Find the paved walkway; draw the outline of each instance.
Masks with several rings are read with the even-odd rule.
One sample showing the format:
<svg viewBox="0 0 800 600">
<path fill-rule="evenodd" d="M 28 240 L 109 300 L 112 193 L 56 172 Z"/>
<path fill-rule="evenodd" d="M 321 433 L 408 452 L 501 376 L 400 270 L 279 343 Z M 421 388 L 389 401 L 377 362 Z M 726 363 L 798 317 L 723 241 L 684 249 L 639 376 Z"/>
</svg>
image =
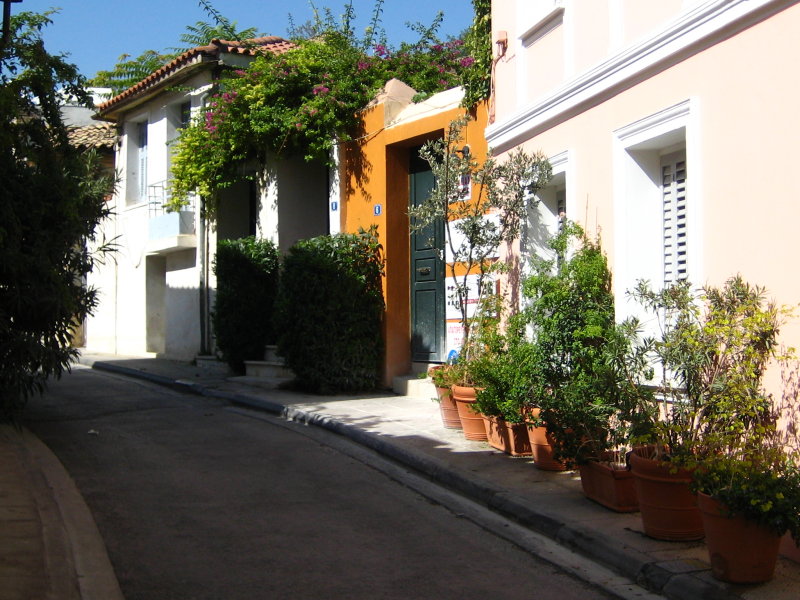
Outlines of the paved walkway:
<svg viewBox="0 0 800 600">
<path fill-rule="evenodd" d="M 733 586 L 716 581 L 710 574 L 706 546 L 701 542 L 660 542 L 643 535 L 639 514 L 616 514 L 584 498 L 577 474 L 544 472 L 536 469 L 528 458 L 511 458 L 492 449 L 486 443 L 467 441 L 459 431 L 442 428 L 437 404 L 428 398 L 381 394 L 323 397 L 276 389 L 251 378 L 228 378 L 222 373 L 184 363 L 160 359 L 84 354 L 80 362 L 95 368 L 141 378 L 192 393 L 219 398 L 332 430 L 375 450 L 488 507 L 634 581 L 675 600 L 710 598 L 719 599 L 780 600 L 797 598 L 800 587 L 800 564 L 781 558 L 773 581 L 757 586 Z M 81 521 L 90 532 L 72 530 L 91 542 L 86 550 L 76 546 L 59 549 L 73 556 L 71 568 L 58 568 L 42 545 L 45 510 L 37 498 L 58 496 L 66 486 L 63 481 L 60 488 L 36 486 L 33 479 L 41 478 L 42 466 L 35 456 L 47 450 L 31 434 L 0 428 L 0 460 L 5 467 L 0 475 L 0 600 L 39 598 L 99 598 L 114 600 L 116 583 L 104 553 L 97 550 L 99 539 L 93 522 Z M 76 591 L 73 595 L 42 595 L 29 573 L 52 572 L 51 589 L 57 584 Z M 86 511 L 85 505 L 73 496 L 67 507 Z M 99 595 L 87 579 L 97 579 L 96 588 L 108 595 Z M 35 590 L 27 595 L 16 589 Z"/>
</svg>

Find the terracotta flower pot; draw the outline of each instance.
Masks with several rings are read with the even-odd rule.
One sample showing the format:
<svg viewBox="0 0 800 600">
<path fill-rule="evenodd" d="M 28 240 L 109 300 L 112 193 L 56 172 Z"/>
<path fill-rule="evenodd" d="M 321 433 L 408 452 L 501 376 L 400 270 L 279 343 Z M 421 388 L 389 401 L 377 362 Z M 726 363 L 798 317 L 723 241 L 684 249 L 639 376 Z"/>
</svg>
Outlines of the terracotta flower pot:
<svg viewBox="0 0 800 600">
<path fill-rule="evenodd" d="M 723 581 L 734 583 L 758 583 L 767 581 L 773 577 L 780 543 L 780 536 L 768 528 L 758 524 L 741 516 L 728 516 L 725 505 L 708 495 L 701 493 L 698 496 L 698 503 L 702 516 L 713 576 Z"/>
<path fill-rule="evenodd" d="M 505 453 L 509 453 L 510 440 L 509 442 L 508 431 L 505 426 L 503 419 L 496 417 L 486 415 L 482 415 L 484 427 L 489 445 L 498 450 Z"/>
<path fill-rule="evenodd" d="M 437 395 L 439 400 L 440 412 L 444 428 L 457 429 L 461 429 L 461 422 L 456 404 L 452 397 L 450 388 L 436 387 Z"/>
<path fill-rule="evenodd" d="M 488 443 L 496 449 L 513 456 L 527 456 L 531 454 L 531 450 L 529 438 L 525 424 L 517 423 L 510 423 L 499 417 L 492 417 L 483 415 L 485 429 Z"/>
<path fill-rule="evenodd" d="M 554 451 L 552 444 L 552 439 L 547 431 L 546 427 L 540 426 L 536 427 L 532 426 L 528 422 L 527 426 L 529 439 L 533 458 L 535 466 L 541 470 L 556 471 L 562 471 L 566 470 L 566 466 L 563 462 L 553 459 Z M 532 418 L 538 418 L 541 409 L 536 408 L 532 408 L 529 413 Z"/>
<path fill-rule="evenodd" d="M 452 395 L 456 403 L 464 435 L 467 439 L 479 441 L 486 441 L 487 437 L 482 415 L 473 408 L 476 401 L 476 389 L 471 387 L 453 385 L 452 389 Z"/>
<path fill-rule="evenodd" d="M 585 464 L 580 465 L 579 469 L 583 491 L 586 497 L 616 512 L 634 512 L 640 509 L 636 492 L 634 477 L 631 471 L 627 469 L 615 469 L 603 462 L 592 461 Z"/>
<path fill-rule="evenodd" d="M 692 477 L 691 472 L 685 469 L 678 469 L 675 473 L 671 472 L 669 463 L 641 456 L 640 451 L 634 451 L 630 457 L 631 469 L 635 479 L 635 485 L 645 534 L 656 539 L 676 541 L 702 539 L 704 535 L 703 523 L 697 504 L 696 496 L 691 493 L 689 486 Z"/>
</svg>

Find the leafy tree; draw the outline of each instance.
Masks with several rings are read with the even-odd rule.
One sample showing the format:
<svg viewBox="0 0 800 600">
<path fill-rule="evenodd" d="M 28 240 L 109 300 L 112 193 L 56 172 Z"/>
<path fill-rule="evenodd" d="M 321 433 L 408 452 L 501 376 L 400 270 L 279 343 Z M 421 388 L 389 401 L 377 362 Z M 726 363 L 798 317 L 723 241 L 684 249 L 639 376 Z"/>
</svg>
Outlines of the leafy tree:
<svg viewBox="0 0 800 600">
<path fill-rule="evenodd" d="M 472 0 L 475 16 L 472 24 L 464 38 L 466 53 L 463 64 L 462 84 L 465 90 L 463 105 L 470 108 L 481 101 L 489 98 L 491 91 L 491 75 L 493 64 L 491 33 L 491 0 Z"/>
<path fill-rule="evenodd" d="M 41 391 L 49 377 L 62 375 L 78 352 L 69 346 L 74 328 L 96 305 L 96 291 L 83 285 L 83 280 L 100 256 L 89 253 L 86 242 L 94 242 L 96 225 L 109 213 L 104 199 L 113 187 L 113 179 L 103 175 L 96 157 L 71 147 L 59 110 L 64 97 L 72 97 L 89 107 L 91 102 L 76 67 L 59 56 L 48 55 L 41 38 L 41 29 L 51 22 L 49 15 L 24 12 L 11 18 L 9 39 L 0 52 L 0 177 L 4 183 L 0 188 L 0 419 L 13 418 L 34 392 Z"/>
</svg>

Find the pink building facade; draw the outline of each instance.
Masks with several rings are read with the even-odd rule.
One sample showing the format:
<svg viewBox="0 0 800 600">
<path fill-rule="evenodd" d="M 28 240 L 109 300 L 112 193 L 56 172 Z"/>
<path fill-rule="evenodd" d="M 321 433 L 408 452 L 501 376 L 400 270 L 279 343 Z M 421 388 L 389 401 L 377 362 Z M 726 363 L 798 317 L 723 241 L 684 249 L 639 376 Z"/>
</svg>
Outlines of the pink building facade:
<svg viewBox="0 0 800 600">
<path fill-rule="evenodd" d="M 599 233 L 612 266 L 618 319 L 639 311 L 625 296 L 638 280 L 647 279 L 657 286 L 685 278 L 696 285 L 719 284 L 738 272 L 749 282 L 764 286 L 780 304 L 800 303 L 800 280 L 794 266 L 800 216 L 800 179 L 797 175 L 800 133 L 800 77 L 797 65 L 800 54 L 800 4 L 791 0 L 494 0 L 492 10 L 495 63 L 491 121 L 485 133 L 496 157 L 519 147 L 543 151 L 553 163 L 554 178 L 530 224 L 531 235 L 522 242 L 522 254 L 538 253 L 537 231 L 552 230 L 559 212 L 584 225 L 590 234 Z M 796 322 L 784 328 L 783 342 L 800 347 L 800 328 Z"/>
</svg>

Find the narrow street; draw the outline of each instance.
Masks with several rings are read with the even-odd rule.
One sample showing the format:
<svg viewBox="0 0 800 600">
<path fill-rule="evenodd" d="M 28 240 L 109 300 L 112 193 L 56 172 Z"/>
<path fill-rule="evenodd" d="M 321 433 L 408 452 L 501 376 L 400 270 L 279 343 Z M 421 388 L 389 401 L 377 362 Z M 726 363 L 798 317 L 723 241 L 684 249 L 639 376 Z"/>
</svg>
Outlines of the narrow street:
<svg viewBox="0 0 800 600">
<path fill-rule="evenodd" d="M 606 594 L 525 553 L 441 505 L 436 504 L 338 449 L 345 441 L 329 433 L 229 407 L 219 402 L 178 393 L 149 384 L 76 366 L 72 374 L 53 384 L 47 394 L 30 405 L 28 426 L 56 453 L 76 482 L 96 518 L 126 600 L 305 598 L 347 598 L 574 599 L 607 598 Z"/>
</svg>

